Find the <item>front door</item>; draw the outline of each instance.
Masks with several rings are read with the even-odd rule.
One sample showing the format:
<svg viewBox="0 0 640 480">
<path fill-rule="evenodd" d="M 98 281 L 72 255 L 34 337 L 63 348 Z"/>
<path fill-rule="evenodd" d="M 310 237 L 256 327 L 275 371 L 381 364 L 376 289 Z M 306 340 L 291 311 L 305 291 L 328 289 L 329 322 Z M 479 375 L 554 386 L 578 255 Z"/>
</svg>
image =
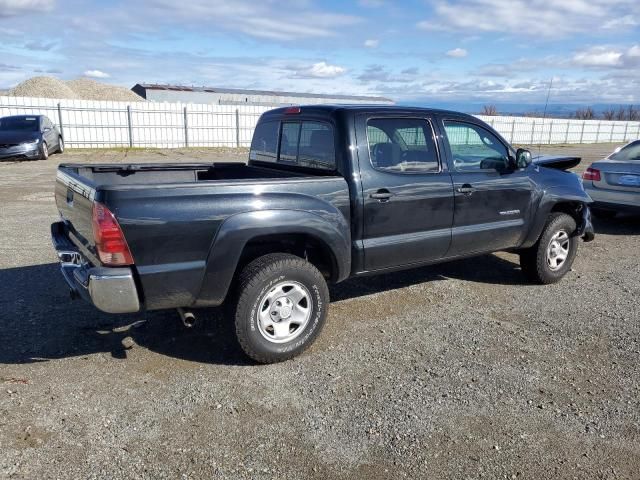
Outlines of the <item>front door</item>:
<svg viewBox="0 0 640 480">
<path fill-rule="evenodd" d="M 509 148 L 493 133 L 482 125 L 466 121 L 445 119 L 443 122 L 455 197 L 451 247 L 446 256 L 456 256 L 485 251 L 495 251 L 517 246 L 521 240 L 530 210 L 533 186 L 526 171 L 510 167 Z"/>
<path fill-rule="evenodd" d="M 363 238 L 365 270 L 370 271 L 428 262 L 442 257 L 449 248 L 453 215 L 453 199 L 451 177 L 440 158 L 431 118 L 425 117 L 370 115 L 357 115 L 356 128 L 358 155 L 363 193 Z"/>
</svg>

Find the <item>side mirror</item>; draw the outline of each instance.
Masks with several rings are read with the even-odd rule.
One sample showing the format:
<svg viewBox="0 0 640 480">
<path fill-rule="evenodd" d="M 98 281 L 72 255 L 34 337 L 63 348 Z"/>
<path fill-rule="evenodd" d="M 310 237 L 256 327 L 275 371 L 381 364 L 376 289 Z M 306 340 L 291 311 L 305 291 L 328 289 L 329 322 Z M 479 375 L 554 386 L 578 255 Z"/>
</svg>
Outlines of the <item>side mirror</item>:
<svg viewBox="0 0 640 480">
<path fill-rule="evenodd" d="M 525 168 L 532 163 L 532 155 L 530 151 L 522 148 L 518 148 L 516 154 L 516 168 Z"/>
</svg>

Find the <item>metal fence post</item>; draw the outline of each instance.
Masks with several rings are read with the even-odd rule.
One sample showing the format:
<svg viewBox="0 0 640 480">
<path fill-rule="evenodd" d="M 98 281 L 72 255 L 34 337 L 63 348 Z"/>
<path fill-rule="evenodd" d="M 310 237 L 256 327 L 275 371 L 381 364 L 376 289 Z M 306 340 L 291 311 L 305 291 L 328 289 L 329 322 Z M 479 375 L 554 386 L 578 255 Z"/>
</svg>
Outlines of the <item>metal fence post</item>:
<svg viewBox="0 0 640 480">
<path fill-rule="evenodd" d="M 129 147 L 132 148 L 133 146 L 133 134 L 132 121 L 131 106 L 127 104 L 127 117 L 128 127 L 129 143 Z"/>
<path fill-rule="evenodd" d="M 625 122 L 625 128 L 623 141 L 626 141 L 627 137 L 628 128 L 629 126 L 629 122 Z"/>
<path fill-rule="evenodd" d="M 64 137 L 64 132 L 62 119 L 62 115 L 61 104 L 59 103 L 57 104 L 58 118 L 58 124 L 60 132 L 61 135 L 64 140 L 66 140 Z"/>
<path fill-rule="evenodd" d="M 582 129 L 581 128 L 580 142 L 578 143 L 582 144 L 583 142 L 584 133 L 586 122 L 586 120 L 583 120 Z"/>
<path fill-rule="evenodd" d="M 595 143 L 598 143 L 599 139 L 599 137 L 601 129 L 602 121 L 599 121 L 596 136 Z"/>
<path fill-rule="evenodd" d="M 189 146 L 188 125 L 188 115 L 187 106 L 184 106 L 183 112 L 184 126 L 185 146 L 187 149 Z"/>
<path fill-rule="evenodd" d="M 535 119 L 533 121 L 531 133 L 531 138 L 530 145 L 532 145 L 534 144 L 535 128 L 536 124 Z"/>
<path fill-rule="evenodd" d="M 512 118 L 511 134 L 510 143 L 514 143 L 515 125 L 515 117 Z"/>
<path fill-rule="evenodd" d="M 235 116 L 236 136 L 236 147 L 240 149 L 240 124 L 239 113 L 239 109 L 235 109 Z"/>
<path fill-rule="evenodd" d="M 638 124 L 638 131 L 636 136 L 639 140 L 640 138 L 640 121 Z"/>
<path fill-rule="evenodd" d="M 569 132 L 570 128 L 571 120 L 567 120 L 567 126 L 565 134 L 565 139 L 564 143 L 567 144 L 568 142 Z"/>
<path fill-rule="evenodd" d="M 552 138 L 553 124 L 553 120 L 551 120 L 549 128 L 548 143 L 549 144 L 551 144 Z"/>
<path fill-rule="evenodd" d="M 615 127 L 615 122 L 613 122 L 611 127 L 610 136 L 609 142 L 611 143 L 613 140 L 613 134 Z"/>
</svg>

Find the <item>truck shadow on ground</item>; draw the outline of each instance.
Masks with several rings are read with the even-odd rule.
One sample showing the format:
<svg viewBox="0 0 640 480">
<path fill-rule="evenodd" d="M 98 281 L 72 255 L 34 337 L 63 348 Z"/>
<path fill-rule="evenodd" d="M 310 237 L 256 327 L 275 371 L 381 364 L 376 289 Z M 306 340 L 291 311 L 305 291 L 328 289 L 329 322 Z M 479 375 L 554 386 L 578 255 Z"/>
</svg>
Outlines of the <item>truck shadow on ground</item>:
<svg viewBox="0 0 640 480">
<path fill-rule="evenodd" d="M 0 270 L 0 346 L 0 364 L 29 363 L 108 352 L 113 358 L 127 359 L 128 348 L 136 344 L 163 355 L 191 361 L 232 365 L 247 365 L 252 363 L 242 353 L 235 340 L 233 323 L 223 308 L 198 311 L 202 322 L 190 329 L 183 326 L 174 310 L 125 315 L 110 315 L 102 313 L 81 301 L 71 301 L 56 263 Z M 343 301 L 358 297 L 398 289 L 425 282 L 454 278 L 471 282 L 507 285 L 526 284 L 518 264 L 496 255 L 485 255 L 478 257 L 404 271 L 350 280 L 331 287 L 331 301 Z M 640 235 L 640 222 L 638 218 L 625 216 L 610 220 L 596 220 L 596 232 L 615 235 Z"/>
</svg>

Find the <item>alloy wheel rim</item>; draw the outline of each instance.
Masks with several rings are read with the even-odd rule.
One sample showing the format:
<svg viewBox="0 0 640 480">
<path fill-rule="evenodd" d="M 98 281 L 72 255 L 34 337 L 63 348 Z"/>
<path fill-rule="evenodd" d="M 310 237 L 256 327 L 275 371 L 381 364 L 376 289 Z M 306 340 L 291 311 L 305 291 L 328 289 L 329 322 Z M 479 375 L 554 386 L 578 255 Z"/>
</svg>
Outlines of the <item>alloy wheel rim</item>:
<svg viewBox="0 0 640 480">
<path fill-rule="evenodd" d="M 546 260 L 549 267 L 552 271 L 557 271 L 564 265 L 569 255 L 570 243 L 570 238 L 567 232 L 562 229 L 554 234 L 549 243 L 547 250 Z"/>
<path fill-rule="evenodd" d="M 279 283 L 270 289 L 260 300 L 257 315 L 258 330 L 265 339 L 273 343 L 284 343 L 289 342 L 299 336 L 305 329 L 311 316 L 311 296 L 307 288 L 299 282 L 293 281 L 285 281 Z"/>
</svg>

